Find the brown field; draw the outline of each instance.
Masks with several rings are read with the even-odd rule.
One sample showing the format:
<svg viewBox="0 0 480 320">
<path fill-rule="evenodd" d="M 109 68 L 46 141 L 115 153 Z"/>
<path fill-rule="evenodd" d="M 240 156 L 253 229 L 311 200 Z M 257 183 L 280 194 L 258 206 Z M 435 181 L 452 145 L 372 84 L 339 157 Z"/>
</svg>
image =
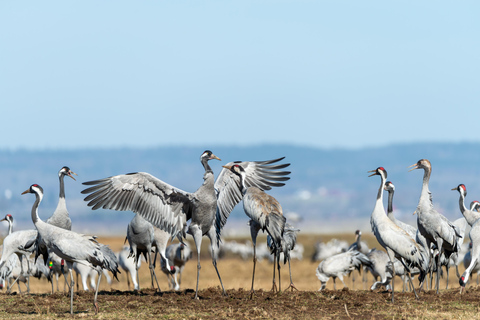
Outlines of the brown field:
<svg viewBox="0 0 480 320">
<path fill-rule="evenodd" d="M 183 273 L 182 288 L 179 292 L 169 291 L 165 275 L 157 268 L 157 275 L 163 293 L 158 293 L 152 289 L 147 265 L 143 262 L 140 272 L 140 292 L 134 292 L 128 289 L 125 272 L 119 275 L 119 281 L 114 280 L 111 286 L 102 281 L 98 298 L 100 313 L 95 316 L 93 308 L 93 293 L 80 291 L 74 297 L 74 318 L 123 319 L 143 319 L 147 318 L 176 319 L 224 318 L 241 319 L 319 319 L 438 319 L 474 319 L 479 318 L 480 289 L 474 284 L 467 288 L 467 292 L 460 296 L 458 281 L 455 272 L 451 272 L 449 290 L 444 289 L 447 282 L 442 278 L 440 295 L 431 290 L 420 293 L 420 300 L 416 300 L 412 292 L 403 293 L 400 278 L 395 282 L 396 300 L 395 304 L 390 303 L 390 294 L 381 291 L 371 292 L 367 289 L 373 282 L 373 277 L 369 275 L 366 289 L 357 274 L 357 280 L 353 288 L 351 276 L 345 281 L 349 289 L 344 288 L 340 281 L 337 281 L 337 291 L 333 291 L 333 281 L 329 280 L 326 291 L 318 292 L 320 284 L 314 273 L 319 262 L 311 262 L 310 257 L 313 252 L 313 244 L 318 240 L 327 241 L 333 237 L 353 242 L 354 234 L 322 236 L 314 235 L 299 235 L 298 242 L 305 246 L 304 260 L 292 260 L 293 280 L 299 291 L 285 292 L 278 294 L 270 292 L 272 285 L 272 264 L 264 260 L 257 264 L 255 283 L 256 295 L 250 300 L 251 273 L 253 265 L 251 259 L 245 261 L 235 257 L 227 257 L 218 261 L 218 265 L 228 296 L 223 298 L 219 289 L 219 282 L 207 250 L 208 239 L 205 239 L 202 251 L 202 267 L 200 275 L 200 300 L 193 300 L 196 277 L 196 256 L 188 263 Z M 51 319 L 65 317 L 70 318 L 69 307 L 69 296 L 62 291 L 50 295 L 50 284 L 45 280 L 31 279 L 31 294 L 18 294 L 16 284 L 11 295 L 0 293 L 0 318 L 11 319 Z M 110 245 L 113 251 L 118 251 L 122 247 L 124 237 L 116 238 L 98 238 L 100 242 Z M 282 265 L 281 279 L 283 290 L 289 285 L 288 265 Z M 379 246 L 371 235 L 365 235 L 361 238 L 368 243 L 370 248 Z M 63 289 L 63 278 L 59 285 Z M 22 291 L 26 287 L 21 283 Z M 464 270 L 461 264 L 460 273 Z M 258 242 L 265 241 L 261 237 Z"/>
</svg>

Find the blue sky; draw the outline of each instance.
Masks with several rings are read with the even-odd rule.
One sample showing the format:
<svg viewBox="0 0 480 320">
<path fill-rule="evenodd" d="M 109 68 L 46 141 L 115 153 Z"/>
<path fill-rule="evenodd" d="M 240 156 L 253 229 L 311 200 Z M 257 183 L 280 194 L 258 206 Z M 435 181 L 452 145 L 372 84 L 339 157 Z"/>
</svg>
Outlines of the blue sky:
<svg viewBox="0 0 480 320">
<path fill-rule="evenodd" d="M 479 2 L 470 1 L 176 1 L 1 1 L 0 6 L 0 102 L 1 106 L 0 149 L 27 149 L 94 148 L 136 146 L 193 145 L 208 148 L 213 145 L 255 145 L 269 143 L 285 143 L 326 148 L 357 148 L 418 141 L 480 141 L 476 122 L 480 115 L 480 37 Z"/>
</svg>

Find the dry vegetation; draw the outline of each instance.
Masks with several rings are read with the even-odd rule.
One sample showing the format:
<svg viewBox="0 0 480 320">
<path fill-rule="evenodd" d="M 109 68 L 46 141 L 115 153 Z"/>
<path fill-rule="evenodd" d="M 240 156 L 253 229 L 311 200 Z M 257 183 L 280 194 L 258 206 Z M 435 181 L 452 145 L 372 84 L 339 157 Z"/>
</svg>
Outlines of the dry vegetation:
<svg viewBox="0 0 480 320">
<path fill-rule="evenodd" d="M 272 285 L 272 264 L 266 261 L 258 262 L 255 283 L 256 294 L 253 299 L 248 299 L 251 282 L 252 261 L 228 256 L 218 262 L 218 266 L 228 293 L 228 297 L 222 297 L 218 280 L 207 251 L 208 239 L 205 242 L 200 282 L 200 301 L 192 300 L 196 279 L 196 258 L 187 264 L 182 281 L 182 290 L 178 292 L 169 291 L 165 275 L 156 269 L 163 292 L 159 294 L 152 290 L 146 263 L 142 264 L 140 281 L 142 289 L 139 293 L 128 290 L 125 273 L 120 274 L 118 283 L 115 279 L 111 286 L 102 281 L 99 297 L 100 313 L 95 317 L 93 310 L 93 293 L 80 291 L 74 296 L 74 318 L 125 319 L 139 319 L 152 318 L 169 319 L 204 318 L 259 319 L 296 319 L 300 318 L 353 319 L 435 319 L 440 318 L 473 319 L 480 318 L 479 313 L 480 289 L 474 285 L 468 288 L 466 294 L 458 295 L 458 281 L 452 271 L 450 277 L 450 289 L 444 290 L 438 295 L 431 291 L 422 292 L 418 301 L 414 298 L 413 293 L 396 292 L 396 304 L 390 304 L 390 294 L 381 291 L 371 292 L 358 280 L 353 288 L 351 278 L 346 281 L 350 289 L 342 289 L 341 283 L 337 283 L 337 291 L 333 291 L 332 280 L 330 280 L 325 291 L 317 292 L 320 284 L 315 275 L 315 270 L 318 264 L 310 261 L 314 243 L 319 240 L 328 241 L 333 236 L 300 235 L 299 242 L 305 245 L 304 261 L 292 260 L 293 280 L 299 291 L 276 294 L 270 292 Z M 50 285 L 46 280 L 33 279 L 31 282 L 32 294 L 10 294 L 0 293 L 0 317 L 7 319 L 54 319 L 63 317 L 70 318 L 69 309 L 69 296 L 62 291 L 49 295 Z M 109 244 L 114 251 L 118 251 L 123 244 L 123 238 L 100 238 L 101 242 Z M 288 265 L 284 265 L 281 272 L 282 287 L 286 288 L 289 282 Z M 367 241 L 371 247 L 379 247 L 375 240 L 367 235 L 362 238 Z M 352 242 L 353 234 L 335 236 Z M 401 283 L 397 280 L 395 288 L 401 288 Z M 368 287 L 374 279 L 369 275 Z M 445 279 L 440 286 L 445 289 Z M 63 290 L 63 279 L 59 283 Z M 463 272 L 463 264 L 459 270 Z"/>
</svg>

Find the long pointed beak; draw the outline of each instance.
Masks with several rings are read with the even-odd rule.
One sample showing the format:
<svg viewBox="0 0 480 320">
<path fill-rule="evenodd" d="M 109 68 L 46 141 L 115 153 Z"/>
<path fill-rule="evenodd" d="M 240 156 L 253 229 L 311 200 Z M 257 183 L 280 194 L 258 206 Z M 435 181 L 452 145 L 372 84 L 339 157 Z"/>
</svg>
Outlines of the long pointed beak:
<svg viewBox="0 0 480 320">
<path fill-rule="evenodd" d="M 76 180 L 71 174 L 77 175 L 78 176 L 75 172 L 71 171 L 67 173 L 68 176 L 72 178 L 72 179 L 76 181 Z"/>
<path fill-rule="evenodd" d="M 23 195 L 30 192 L 30 189 L 29 189 L 25 190 L 25 191 L 20 194 Z"/>
<path fill-rule="evenodd" d="M 418 167 L 417 163 L 416 163 L 412 165 L 407 167 L 407 170 L 409 168 L 413 168 L 409 170 L 409 172 L 414 170 L 417 169 L 418 169 Z"/>
<path fill-rule="evenodd" d="M 457 188 L 453 188 L 451 189 L 452 191 L 457 190 Z"/>
<path fill-rule="evenodd" d="M 215 155 L 213 153 L 210 158 L 211 159 L 215 159 L 221 161 L 221 159 Z"/>
<path fill-rule="evenodd" d="M 375 172 L 367 177 L 370 177 L 376 175 L 376 170 L 371 170 L 366 173 Z"/>
<path fill-rule="evenodd" d="M 231 168 L 231 166 L 223 165 L 225 166 L 221 166 L 224 168 L 230 170 Z"/>
</svg>

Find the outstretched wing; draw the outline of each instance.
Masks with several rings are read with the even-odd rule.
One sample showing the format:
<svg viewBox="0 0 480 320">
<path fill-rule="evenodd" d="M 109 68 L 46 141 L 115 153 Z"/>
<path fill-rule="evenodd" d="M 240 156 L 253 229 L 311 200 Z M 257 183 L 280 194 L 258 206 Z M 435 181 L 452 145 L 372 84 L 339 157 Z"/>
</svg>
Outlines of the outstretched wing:
<svg viewBox="0 0 480 320">
<path fill-rule="evenodd" d="M 262 190 L 269 190 L 273 187 L 280 187 L 286 185 L 282 182 L 289 180 L 290 171 L 284 171 L 282 170 L 290 165 L 290 163 L 277 163 L 285 158 L 284 157 L 265 161 L 247 161 L 243 162 L 239 161 L 227 163 L 226 167 L 235 164 L 242 166 L 246 173 L 246 188 L 254 186 Z M 242 190 L 240 188 L 240 178 L 229 170 L 224 168 L 215 182 L 215 189 L 217 196 L 217 208 L 215 220 L 218 240 L 222 229 L 226 222 L 229 215 L 233 209 L 243 198 Z"/>
<path fill-rule="evenodd" d="M 184 229 L 187 220 L 191 218 L 195 199 L 193 195 L 174 187 L 147 173 L 141 172 L 119 175 L 93 181 L 84 182 L 83 184 L 92 186 L 80 192 L 89 195 L 84 199 L 93 210 L 100 208 L 121 211 L 132 211 L 140 215 L 157 227 L 171 234 L 172 237 L 177 237 L 181 232 L 184 237 Z"/>
</svg>

